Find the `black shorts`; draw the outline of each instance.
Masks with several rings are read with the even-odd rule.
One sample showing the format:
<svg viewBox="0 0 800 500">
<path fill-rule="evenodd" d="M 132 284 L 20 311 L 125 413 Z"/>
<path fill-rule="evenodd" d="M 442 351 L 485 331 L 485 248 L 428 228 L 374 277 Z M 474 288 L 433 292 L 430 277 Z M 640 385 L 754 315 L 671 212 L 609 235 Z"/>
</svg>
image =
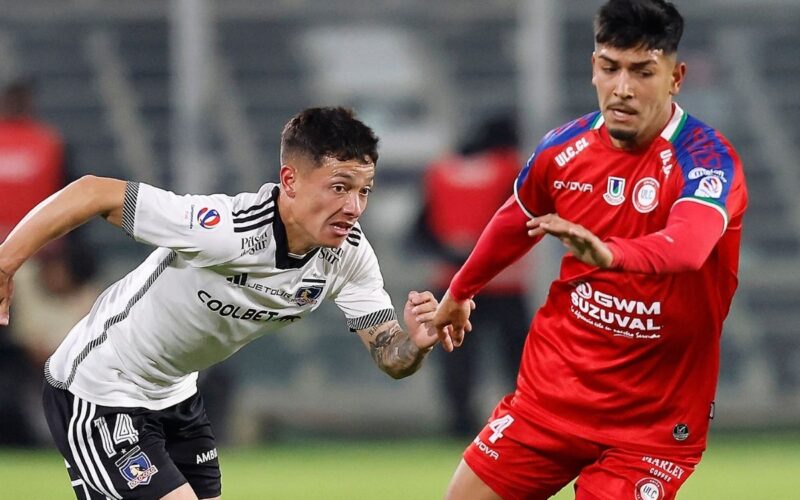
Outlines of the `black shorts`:
<svg viewBox="0 0 800 500">
<path fill-rule="evenodd" d="M 221 478 L 215 440 L 201 397 L 197 394 L 180 403 L 159 411 L 142 408 L 106 407 L 87 402 L 65 390 L 55 388 L 45 382 L 43 394 L 43 404 L 50 431 L 60 452 L 64 456 L 71 483 L 79 499 L 158 499 L 188 482 L 200 499 L 221 496 Z"/>
</svg>

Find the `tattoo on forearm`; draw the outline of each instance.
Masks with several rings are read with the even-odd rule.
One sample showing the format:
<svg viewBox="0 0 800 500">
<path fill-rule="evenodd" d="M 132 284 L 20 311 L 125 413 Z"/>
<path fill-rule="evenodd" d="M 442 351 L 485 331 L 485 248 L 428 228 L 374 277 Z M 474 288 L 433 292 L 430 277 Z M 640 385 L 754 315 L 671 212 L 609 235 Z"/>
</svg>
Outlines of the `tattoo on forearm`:
<svg viewBox="0 0 800 500">
<path fill-rule="evenodd" d="M 379 331 L 375 328 L 368 330 L 368 334 L 375 338 L 369 341 L 371 355 L 375 361 L 382 369 L 395 378 L 401 378 L 416 372 L 424 358 L 425 353 L 416 346 L 407 333 L 403 331 L 397 322 L 393 322 L 388 328 L 384 327 Z"/>
</svg>

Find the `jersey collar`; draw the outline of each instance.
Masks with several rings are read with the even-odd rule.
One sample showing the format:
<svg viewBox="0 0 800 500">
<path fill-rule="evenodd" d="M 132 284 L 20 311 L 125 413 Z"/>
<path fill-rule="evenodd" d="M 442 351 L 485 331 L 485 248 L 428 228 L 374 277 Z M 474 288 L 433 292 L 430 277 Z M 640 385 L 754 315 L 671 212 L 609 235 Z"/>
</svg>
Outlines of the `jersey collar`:
<svg viewBox="0 0 800 500">
<path fill-rule="evenodd" d="M 671 143 L 675 140 L 683 128 L 688 115 L 684 111 L 678 104 L 673 102 L 673 112 L 670 119 L 660 133 L 660 137 Z M 601 111 L 590 127 L 593 130 L 600 130 L 602 137 L 610 143 L 610 137 L 608 136 L 607 129 L 603 128 L 605 121 Z"/>
</svg>

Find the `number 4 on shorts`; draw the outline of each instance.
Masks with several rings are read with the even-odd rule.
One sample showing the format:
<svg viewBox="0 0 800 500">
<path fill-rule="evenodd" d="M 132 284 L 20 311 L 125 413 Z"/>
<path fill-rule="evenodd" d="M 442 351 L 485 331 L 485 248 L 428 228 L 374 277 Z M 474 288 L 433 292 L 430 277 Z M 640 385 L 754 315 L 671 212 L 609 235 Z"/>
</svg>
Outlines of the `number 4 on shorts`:
<svg viewBox="0 0 800 500">
<path fill-rule="evenodd" d="M 514 418 L 510 415 L 506 415 L 491 422 L 488 426 L 493 432 L 493 433 L 488 439 L 490 443 L 494 444 L 499 439 L 503 437 L 503 431 L 507 429 L 514 421 Z"/>
</svg>

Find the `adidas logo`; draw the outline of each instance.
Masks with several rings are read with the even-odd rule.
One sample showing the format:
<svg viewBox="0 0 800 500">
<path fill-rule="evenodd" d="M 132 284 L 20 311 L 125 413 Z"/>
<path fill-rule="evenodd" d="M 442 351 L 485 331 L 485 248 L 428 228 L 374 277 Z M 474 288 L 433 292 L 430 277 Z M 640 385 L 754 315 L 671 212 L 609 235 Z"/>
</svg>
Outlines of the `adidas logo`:
<svg viewBox="0 0 800 500">
<path fill-rule="evenodd" d="M 226 278 L 226 281 L 239 286 L 245 286 L 248 278 L 248 274 L 244 273 L 242 274 Z"/>
</svg>

